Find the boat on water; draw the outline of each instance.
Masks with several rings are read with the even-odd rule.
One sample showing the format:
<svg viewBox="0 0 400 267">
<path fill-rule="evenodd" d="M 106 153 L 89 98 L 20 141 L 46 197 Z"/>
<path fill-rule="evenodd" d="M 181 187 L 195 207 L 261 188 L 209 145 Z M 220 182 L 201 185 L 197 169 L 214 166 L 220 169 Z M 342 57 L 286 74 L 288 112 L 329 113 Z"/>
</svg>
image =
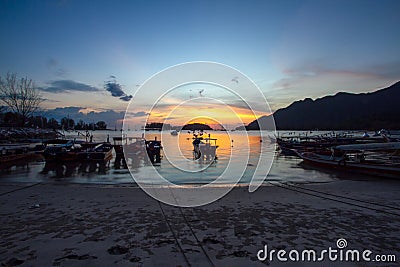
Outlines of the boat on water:
<svg viewBox="0 0 400 267">
<path fill-rule="evenodd" d="M 324 149 L 329 148 L 340 145 L 358 144 L 379 143 L 383 143 L 389 140 L 381 135 L 372 137 L 365 135 L 359 137 L 355 136 L 347 135 L 336 135 L 332 136 L 322 135 L 318 135 L 316 136 L 293 136 L 277 137 L 276 141 L 279 147 L 283 154 L 288 155 L 296 155 L 295 150 L 307 150 Z"/>
<path fill-rule="evenodd" d="M 109 143 L 108 142 L 104 142 L 102 143 L 81 143 L 82 151 L 77 153 L 79 153 L 83 154 L 85 160 L 94 161 L 107 161 L 111 160 L 113 156 L 112 153 L 113 146 Z"/>
<path fill-rule="evenodd" d="M 217 159 L 216 152 L 218 146 L 216 143 L 217 139 L 213 138 L 210 137 L 209 133 L 207 138 L 203 138 L 202 134 L 195 134 L 194 133 L 192 145 L 193 143 L 193 155 L 195 160 L 199 160 L 201 162 L 205 161 L 208 162 L 215 161 L 213 160 Z"/>
<path fill-rule="evenodd" d="M 114 142 L 113 146 L 116 153 L 117 154 L 123 154 L 124 152 L 124 147 L 125 149 L 126 150 L 130 150 L 129 152 L 135 153 L 138 149 L 144 147 L 146 141 L 144 137 L 113 137 L 113 142 Z"/>
<path fill-rule="evenodd" d="M 76 148 L 73 140 L 61 139 L 55 139 L 49 140 L 43 142 L 41 146 L 41 150 L 36 152 L 44 157 L 46 162 L 55 161 L 66 161 L 83 160 L 83 158 L 77 158 L 77 153 L 78 149 Z"/>
<path fill-rule="evenodd" d="M 320 151 L 308 151 L 294 150 L 298 156 L 302 158 L 304 162 L 311 164 L 338 170 L 355 172 L 382 177 L 384 177 L 400 179 L 400 142 L 390 142 L 386 143 L 354 144 L 336 146 L 331 148 L 331 153 Z"/>
<path fill-rule="evenodd" d="M 30 144 L 3 144 L 1 145 L 0 146 L 0 164 L 3 165 L 16 161 L 25 159 L 30 158 L 35 155 Z"/>
<path fill-rule="evenodd" d="M 97 143 L 72 140 L 60 139 L 56 139 L 43 142 L 42 150 L 37 152 L 45 158 L 46 162 L 53 161 L 63 162 L 68 161 L 107 161 L 111 160 L 112 156 L 112 149 L 113 147 L 110 143 L 106 142 Z"/>
<path fill-rule="evenodd" d="M 127 169 L 127 160 L 130 159 L 133 167 L 141 165 L 142 160 L 146 165 L 149 161 L 153 164 L 157 164 L 161 163 L 161 151 L 162 147 L 161 142 L 156 138 L 153 140 L 147 140 L 143 137 L 113 137 L 114 143 L 113 147 L 116 153 L 116 160 L 115 162 L 118 167 L 122 165 Z"/>
</svg>

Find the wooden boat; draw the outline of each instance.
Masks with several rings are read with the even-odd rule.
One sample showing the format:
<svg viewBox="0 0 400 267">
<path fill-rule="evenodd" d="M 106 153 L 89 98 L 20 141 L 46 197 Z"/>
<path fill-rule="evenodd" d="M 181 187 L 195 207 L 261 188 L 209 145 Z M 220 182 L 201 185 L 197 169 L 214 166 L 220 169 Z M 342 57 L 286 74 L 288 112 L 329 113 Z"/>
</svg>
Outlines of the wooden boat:
<svg viewBox="0 0 400 267">
<path fill-rule="evenodd" d="M 105 142 L 103 143 L 83 143 L 81 144 L 82 148 L 82 151 L 77 153 L 79 154 L 83 154 L 83 158 L 86 160 L 93 161 L 107 161 L 111 160 L 113 156 L 112 153 L 113 146 L 109 143 Z"/>
<path fill-rule="evenodd" d="M 50 140 L 43 143 L 44 150 L 37 152 L 45 158 L 46 162 L 55 161 L 61 162 L 72 161 L 109 161 L 112 157 L 112 150 L 113 146 L 109 143 L 105 142 L 103 143 L 81 142 L 73 140 L 56 139 L 54 140 Z"/>
<path fill-rule="evenodd" d="M 141 147 L 144 147 L 145 141 L 146 140 L 142 137 L 113 137 L 113 142 L 114 142 L 113 146 L 116 154 L 119 155 L 123 155 L 124 153 L 124 146 L 126 151 L 128 149 L 131 151 L 128 151 L 134 153 L 134 149 L 135 150 Z"/>
<path fill-rule="evenodd" d="M 113 146 L 116 153 L 116 157 L 115 164 L 118 168 L 122 164 L 126 169 L 127 165 L 127 160 L 128 158 L 132 160 L 132 166 L 139 166 L 142 160 L 145 164 L 149 162 L 153 164 L 157 163 L 161 163 L 161 148 L 162 150 L 161 141 L 157 141 L 157 137 L 153 140 L 147 140 L 142 137 L 114 137 L 114 144 Z"/>
<path fill-rule="evenodd" d="M 31 147 L 27 144 L 2 144 L 0 147 L 0 163 L 1 165 L 13 162 L 19 160 L 30 158 L 34 155 L 34 153 L 31 149 Z"/>
<path fill-rule="evenodd" d="M 203 138 L 202 135 L 194 134 L 193 140 L 192 145 L 193 143 L 193 151 L 194 159 L 202 162 L 203 161 L 207 161 L 209 162 L 214 160 L 217 158 L 216 153 L 216 149 L 219 147 L 216 144 L 217 139 L 213 138 L 210 137 L 210 133 L 207 138 Z"/>
<path fill-rule="evenodd" d="M 76 148 L 73 141 L 74 140 L 58 139 L 53 139 L 55 140 L 50 140 L 43 142 L 43 150 L 37 152 L 37 153 L 42 155 L 45 159 L 46 162 L 53 161 L 72 161 L 83 160 L 83 156 L 82 158 L 77 158 L 78 154 L 77 153 L 80 149 Z"/>
<path fill-rule="evenodd" d="M 156 137 L 154 140 L 146 140 L 145 143 L 146 147 L 146 151 L 151 163 L 153 164 L 157 163 L 157 164 L 161 163 L 161 151 L 162 147 L 161 145 L 161 141 L 158 141 Z"/>
<path fill-rule="evenodd" d="M 386 177 L 400 179 L 400 159 L 399 155 L 400 147 L 400 142 L 392 142 L 388 143 L 378 143 L 353 145 L 341 145 L 332 148 L 331 156 L 325 153 L 295 150 L 298 156 L 302 158 L 304 162 L 311 164 L 338 170 L 349 171 L 382 177 Z"/>
<path fill-rule="evenodd" d="M 356 144 L 378 143 L 376 142 L 383 143 L 388 141 L 384 137 L 380 136 L 372 138 L 348 137 L 326 137 L 320 136 L 308 137 L 304 137 L 277 137 L 276 139 L 277 143 L 283 154 L 290 155 L 297 155 L 293 150 L 318 149 L 323 149 L 332 147 L 340 145 Z"/>
</svg>

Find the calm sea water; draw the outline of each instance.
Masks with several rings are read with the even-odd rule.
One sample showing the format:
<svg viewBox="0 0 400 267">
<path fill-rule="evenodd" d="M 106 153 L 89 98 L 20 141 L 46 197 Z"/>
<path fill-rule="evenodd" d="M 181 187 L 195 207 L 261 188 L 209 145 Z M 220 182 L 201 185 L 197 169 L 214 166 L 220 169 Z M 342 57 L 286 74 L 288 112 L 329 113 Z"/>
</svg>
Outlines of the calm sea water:
<svg viewBox="0 0 400 267">
<path fill-rule="evenodd" d="M 265 151 L 260 140 L 269 145 L 274 140 L 272 132 L 266 132 L 261 133 L 236 131 L 232 132 L 223 132 L 211 131 L 211 138 L 216 138 L 218 147 L 217 152 L 218 159 L 211 164 L 194 161 L 193 156 L 192 135 L 186 132 L 182 132 L 177 136 L 173 136 L 168 133 L 161 136 L 159 132 L 146 132 L 146 139 L 152 139 L 157 138 L 162 140 L 164 154 L 160 165 L 156 166 L 148 165 L 141 165 L 131 169 L 115 168 L 114 159 L 108 164 L 102 167 L 87 165 L 80 163 L 74 163 L 51 165 L 46 164 L 43 159 L 27 162 L 19 163 L 7 169 L 0 170 L 0 182 L 26 182 L 63 183 L 126 184 L 135 183 L 132 176 L 143 179 L 150 183 L 160 183 L 155 178 L 155 171 L 171 183 L 178 184 L 204 184 L 216 181 L 223 184 L 229 184 L 233 180 L 241 178 L 239 183 L 246 184 L 250 182 L 257 166 L 259 156 L 269 152 L 274 154 L 272 166 L 265 181 L 275 181 L 305 183 L 313 183 L 328 182 L 340 179 L 360 179 L 364 178 L 350 174 L 333 172 L 304 165 L 301 159 L 294 156 L 282 156 L 279 151 Z M 108 134 L 111 141 L 113 136 L 121 136 L 121 132 L 105 131 L 94 131 L 94 141 L 106 141 Z M 140 131 L 128 131 L 127 136 L 142 136 Z M 229 165 L 230 174 L 227 178 L 218 179 L 226 170 Z M 66 138 L 77 138 L 77 133 L 69 133 Z"/>
</svg>

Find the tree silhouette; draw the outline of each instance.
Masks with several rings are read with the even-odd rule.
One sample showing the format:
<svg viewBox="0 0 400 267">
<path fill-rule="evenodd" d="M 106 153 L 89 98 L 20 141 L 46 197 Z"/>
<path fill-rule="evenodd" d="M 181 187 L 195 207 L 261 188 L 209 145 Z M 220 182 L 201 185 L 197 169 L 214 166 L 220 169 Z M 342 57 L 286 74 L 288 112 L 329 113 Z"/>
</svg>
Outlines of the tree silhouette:
<svg viewBox="0 0 400 267">
<path fill-rule="evenodd" d="M 34 82 L 26 77 L 25 78 L 17 79 L 17 75 L 14 73 L 8 73 L 4 78 L 0 76 L 0 100 L 8 106 L 12 112 L 19 114 L 20 116 L 19 126 L 24 126 L 28 118 L 34 114 L 34 112 L 38 110 L 42 101 L 43 101 L 37 88 L 35 88 Z"/>
</svg>

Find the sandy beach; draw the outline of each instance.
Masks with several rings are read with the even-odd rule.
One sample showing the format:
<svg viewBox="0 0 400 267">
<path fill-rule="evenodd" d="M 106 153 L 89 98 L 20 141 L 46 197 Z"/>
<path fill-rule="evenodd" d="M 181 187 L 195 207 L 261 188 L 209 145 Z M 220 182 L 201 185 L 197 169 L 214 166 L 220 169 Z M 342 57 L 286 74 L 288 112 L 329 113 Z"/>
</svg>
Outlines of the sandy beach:
<svg viewBox="0 0 400 267">
<path fill-rule="evenodd" d="M 0 186 L 1 224 L 1 240 L 0 261 L 3 266 L 107 266 L 113 265 L 158 266 L 310 266 L 310 262 L 259 261 L 256 254 L 267 244 L 268 248 L 290 250 L 312 249 L 319 250 L 335 247 L 337 239 L 345 238 L 349 249 L 369 249 L 375 254 L 396 254 L 397 263 L 357 262 L 319 262 L 312 264 L 316 266 L 397 266 L 400 246 L 400 204 L 399 184 L 395 181 L 357 181 L 343 180 L 329 183 L 288 186 L 281 184 L 265 186 L 250 194 L 245 187 L 237 187 L 219 201 L 205 206 L 193 208 L 179 208 L 162 204 L 147 195 L 139 188 L 129 185 L 118 186 L 70 184 L 4 184 Z"/>
</svg>

